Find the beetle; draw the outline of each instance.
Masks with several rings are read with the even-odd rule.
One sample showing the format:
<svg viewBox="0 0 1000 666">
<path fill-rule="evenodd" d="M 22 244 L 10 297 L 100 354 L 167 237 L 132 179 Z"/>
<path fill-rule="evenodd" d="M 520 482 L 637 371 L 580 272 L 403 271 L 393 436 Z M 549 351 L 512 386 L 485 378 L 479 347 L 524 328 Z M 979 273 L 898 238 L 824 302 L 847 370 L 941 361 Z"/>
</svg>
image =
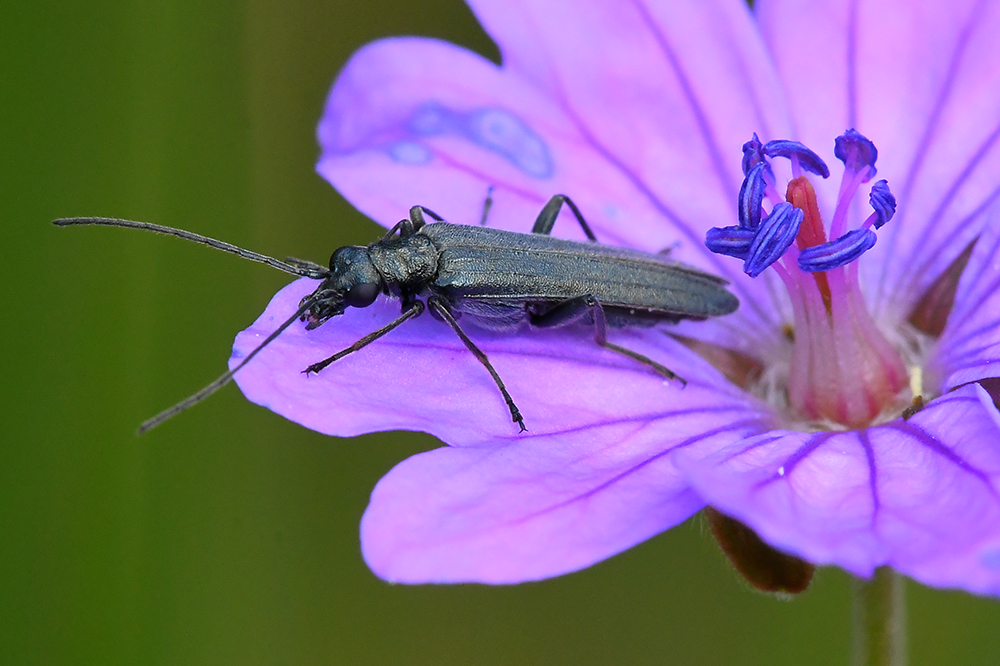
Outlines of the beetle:
<svg viewBox="0 0 1000 666">
<path fill-rule="evenodd" d="M 727 281 L 659 254 L 599 244 L 576 204 L 566 195 L 554 195 L 542 209 L 529 234 L 447 222 L 425 206 L 412 206 L 408 216 L 368 246 L 344 246 L 334 251 L 328 267 L 294 258 L 283 261 L 191 232 L 155 224 L 99 217 L 63 218 L 53 221 L 57 226 L 84 225 L 119 226 L 169 234 L 264 263 L 291 274 L 321 280 L 313 293 L 301 300 L 298 310 L 232 369 L 194 395 L 140 425 L 141 433 L 200 401 L 229 382 L 239 370 L 297 319 L 305 322 L 306 330 L 313 330 L 351 307 L 368 307 L 382 294 L 401 300 L 401 315 L 337 353 L 302 370 L 307 374 L 317 373 L 339 359 L 361 349 L 427 310 L 450 327 L 490 374 L 520 430 L 525 431 L 524 419 L 486 354 L 479 349 L 458 323 L 462 315 L 472 318 L 479 327 L 516 334 L 525 328 L 549 328 L 581 323 L 593 326 L 595 343 L 648 366 L 668 379 L 687 382 L 659 362 L 607 340 L 607 329 L 704 319 L 734 312 L 740 303 L 725 287 Z M 570 209 L 589 241 L 583 242 L 554 238 L 550 233 L 564 204 Z M 482 222 L 493 200 L 488 195 Z"/>
</svg>

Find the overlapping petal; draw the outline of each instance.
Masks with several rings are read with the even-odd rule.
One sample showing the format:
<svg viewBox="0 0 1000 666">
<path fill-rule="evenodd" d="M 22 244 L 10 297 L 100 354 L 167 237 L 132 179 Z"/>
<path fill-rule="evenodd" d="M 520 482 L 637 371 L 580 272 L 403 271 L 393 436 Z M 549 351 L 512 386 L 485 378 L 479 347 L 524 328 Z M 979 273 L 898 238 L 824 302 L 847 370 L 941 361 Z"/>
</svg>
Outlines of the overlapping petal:
<svg viewBox="0 0 1000 666">
<path fill-rule="evenodd" d="M 974 383 L 936 399 L 914 417 L 859 431 L 810 433 L 774 431 L 715 450 L 701 443 L 677 452 L 675 460 L 705 501 L 749 525 L 773 545 L 813 562 L 838 564 L 862 576 L 870 576 L 874 568 L 885 563 L 930 585 L 964 588 L 982 593 L 1000 594 L 1000 416 L 987 392 Z"/>
<path fill-rule="evenodd" d="M 881 239 L 862 266 L 863 282 L 876 309 L 902 319 L 923 293 L 989 221 L 982 213 L 1000 194 L 1000 67 L 1000 42 L 994 37 L 1000 29 L 1000 5 L 986 0 L 961 0 L 945 3 L 898 0 L 760 0 L 757 9 L 761 29 L 784 82 L 800 140 L 819 151 L 825 159 L 833 153 L 828 138 L 852 126 L 873 140 L 879 149 L 878 176 L 887 179 L 898 199 L 899 215 L 880 232 Z M 829 210 L 836 192 L 834 183 L 820 188 Z"/>
<path fill-rule="evenodd" d="M 567 193 L 578 202 L 602 241 L 656 252 L 670 245 L 678 258 L 731 279 L 739 272 L 703 248 L 705 229 L 735 221 L 735 198 L 741 176 L 739 160 L 731 159 L 724 147 L 738 144 L 762 125 L 780 134 L 789 127 L 777 81 L 745 5 L 738 0 L 718 0 L 698 8 L 674 2 L 650 9 L 641 3 L 507 3 L 502 11 L 478 4 L 475 9 L 501 46 L 505 65 L 501 67 L 458 47 L 425 39 L 392 39 L 370 45 L 355 55 L 332 90 L 318 134 L 323 152 L 317 169 L 365 213 L 389 226 L 413 203 L 424 204 L 454 222 L 478 223 L 487 190 L 492 185 L 496 202 L 490 214 L 490 225 L 526 232 L 549 195 Z M 765 285 L 741 280 L 733 288 L 743 304 L 740 313 L 723 323 L 686 332 L 746 350 L 770 343 L 778 319 L 772 297 Z M 558 235 L 581 237 L 573 222 L 557 227 Z M 600 39 L 601 49 L 587 48 Z"/>
</svg>

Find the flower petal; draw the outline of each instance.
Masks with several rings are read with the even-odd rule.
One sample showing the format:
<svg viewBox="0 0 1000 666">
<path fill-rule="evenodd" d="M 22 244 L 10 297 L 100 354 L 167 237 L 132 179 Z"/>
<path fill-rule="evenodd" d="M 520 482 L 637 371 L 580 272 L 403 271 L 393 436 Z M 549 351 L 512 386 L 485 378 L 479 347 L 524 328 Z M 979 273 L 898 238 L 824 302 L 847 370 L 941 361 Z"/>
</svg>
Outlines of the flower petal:
<svg viewBox="0 0 1000 666">
<path fill-rule="evenodd" d="M 982 0 L 959 0 L 947 3 L 900 0 L 844 2 L 837 0 L 759 0 L 758 12 L 761 28 L 777 62 L 799 131 L 796 137 L 825 156 L 832 147 L 830 138 L 853 126 L 871 139 L 879 149 L 879 174 L 888 180 L 899 201 L 898 220 L 881 232 L 883 237 L 861 268 L 871 278 L 863 280 L 876 307 L 902 319 L 927 288 L 962 251 L 987 222 L 980 212 L 1000 195 L 1000 69 L 995 66 L 1000 57 L 1000 4 Z M 826 209 L 832 211 L 836 183 L 816 185 Z"/>
<path fill-rule="evenodd" d="M 302 375 L 301 369 L 336 352 L 395 317 L 399 304 L 381 299 L 369 308 L 352 310 L 309 332 L 297 321 L 235 376 L 247 398 L 311 429 L 338 436 L 398 428 L 427 431 L 455 446 L 418 455 L 397 466 L 377 487 L 361 528 L 365 556 L 375 573 L 392 581 L 509 583 L 547 577 L 582 568 L 629 547 L 687 518 L 703 504 L 679 478 L 667 453 L 682 439 L 743 436 L 769 428 L 759 405 L 739 391 L 700 358 L 658 330 L 609 330 L 612 341 L 666 363 L 690 381 L 683 389 L 632 360 L 597 346 L 587 326 L 497 334 L 466 326 L 470 337 L 486 352 L 523 412 L 529 431 L 519 434 L 490 376 L 446 325 L 429 316 L 419 317 L 314 376 Z M 236 338 L 231 368 L 295 310 L 300 299 L 314 289 L 315 281 L 302 279 L 281 290 L 255 324 Z"/>
<path fill-rule="evenodd" d="M 688 489 L 663 450 L 663 434 L 671 434 L 668 423 L 645 424 L 627 421 L 561 435 L 527 436 L 506 444 L 494 443 L 464 448 L 445 447 L 417 455 L 400 464 L 378 483 L 361 524 L 362 551 L 372 571 L 385 580 L 408 583 L 449 582 L 513 583 L 565 574 L 603 560 L 681 522 L 704 506 L 699 497 Z"/>
<path fill-rule="evenodd" d="M 329 435 L 350 436 L 367 432 L 401 429 L 426 431 L 453 445 L 481 444 L 485 438 L 519 441 L 518 429 L 490 375 L 447 325 L 427 314 L 412 320 L 361 350 L 342 359 L 315 375 L 302 374 L 303 369 L 345 348 L 399 315 L 399 302 L 382 298 L 366 309 L 351 308 L 311 332 L 297 321 L 234 377 L 247 398 L 309 428 Z M 749 400 L 698 356 L 657 329 L 610 329 L 609 340 L 666 364 L 690 382 L 686 388 L 665 379 L 647 367 L 595 344 L 593 330 L 585 326 L 500 333 L 478 329 L 470 316 L 458 320 L 470 337 L 488 356 L 519 407 L 532 436 L 576 429 L 624 419 L 639 423 L 660 417 L 665 409 L 685 408 L 690 404 L 727 402 L 744 406 Z M 313 290 L 317 282 L 303 278 L 280 290 L 256 323 L 235 338 L 232 368 L 297 309 L 299 300 Z"/>
<path fill-rule="evenodd" d="M 982 386 L 970 385 L 939 398 L 908 420 L 899 420 L 863 431 L 806 433 L 775 431 L 714 450 L 702 443 L 676 453 L 675 462 L 706 502 L 749 525 L 772 545 L 819 564 L 837 564 L 861 576 L 870 576 L 875 567 L 886 564 L 929 585 L 961 588 L 980 593 L 1000 594 L 1000 415 Z"/>
<path fill-rule="evenodd" d="M 488 187 L 495 187 L 489 225 L 526 232 L 549 196 L 564 192 L 578 203 L 602 242 L 656 251 L 671 245 L 678 259 L 731 279 L 743 309 L 719 336 L 742 350 L 757 347 L 777 328 L 778 318 L 766 285 L 739 279 L 739 265 L 711 255 L 702 245 L 706 229 L 735 221 L 735 200 L 741 177 L 739 147 L 752 130 L 764 126 L 780 133 L 788 124 L 768 61 L 744 6 L 736 0 L 690 4 L 676 17 L 655 16 L 642 8 L 622 12 L 617 5 L 505 5 L 497 27 L 506 65 L 502 68 L 457 47 L 425 39 L 395 39 L 374 43 L 358 52 L 339 78 L 330 95 L 319 131 L 322 155 L 317 169 L 362 211 L 389 226 L 416 202 L 427 206 L 453 222 L 477 223 Z M 545 60 L 530 68 L 516 50 L 529 47 L 533 29 L 545 25 Z M 535 74 L 558 70 L 567 87 L 544 88 Z M 555 232 L 562 237 L 583 237 L 567 211 Z M 514 48 L 506 37 L 508 19 L 524 34 Z M 623 61 L 616 66 L 602 61 L 611 53 Z M 591 46 L 598 38 L 605 44 L 598 54 Z"/>
</svg>

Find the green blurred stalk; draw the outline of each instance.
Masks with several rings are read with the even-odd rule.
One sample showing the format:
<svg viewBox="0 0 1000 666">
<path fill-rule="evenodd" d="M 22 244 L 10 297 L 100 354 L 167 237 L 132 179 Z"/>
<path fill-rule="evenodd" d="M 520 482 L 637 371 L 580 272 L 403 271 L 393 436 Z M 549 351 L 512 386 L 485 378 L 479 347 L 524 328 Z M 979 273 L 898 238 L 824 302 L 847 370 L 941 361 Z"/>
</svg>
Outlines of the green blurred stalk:
<svg viewBox="0 0 1000 666">
<path fill-rule="evenodd" d="M 906 615 L 904 581 L 902 577 L 890 568 L 884 566 L 878 568 L 870 580 L 856 580 L 854 585 L 853 666 L 905 666 L 907 659 Z"/>
</svg>

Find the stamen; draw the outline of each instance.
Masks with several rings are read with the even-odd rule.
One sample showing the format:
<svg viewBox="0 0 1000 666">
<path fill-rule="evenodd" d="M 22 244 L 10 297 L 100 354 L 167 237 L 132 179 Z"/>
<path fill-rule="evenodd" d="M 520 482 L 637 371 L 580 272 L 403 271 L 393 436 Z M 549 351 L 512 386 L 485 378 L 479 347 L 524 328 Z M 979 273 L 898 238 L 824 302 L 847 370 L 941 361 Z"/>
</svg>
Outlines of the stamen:
<svg viewBox="0 0 1000 666">
<path fill-rule="evenodd" d="M 888 342 L 870 315 L 860 287 L 856 260 L 876 244 L 876 230 L 892 219 L 897 204 L 884 179 L 871 186 L 869 200 L 874 211 L 860 227 L 847 232 L 848 213 L 858 188 L 874 176 L 877 151 L 873 143 L 855 130 L 849 130 L 836 139 L 835 155 L 846 165 L 830 227 L 825 227 L 813 186 L 802 170 L 828 177 L 829 167 L 813 152 L 798 142 L 782 140 L 761 144 L 756 134 L 743 147 L 742 165 L 745 176 L 738 197 L 738 225 L 711 229 L 706 235 L 706 245 L 714 252 L 743 259 L 745 273 L 756 278 L 770 265 L 789 292 L 794 318 L 794 337 L 786 394 L 793 420 L 806 419 L 813 428 L 817 421 L 849 427 L 865 427 L 897 404 L 898 392 L 906 387 L 906 371 L 899 351 Z M 794 178 L 788 184 L 784 199 L 778 194 L 768 160 L 776 156 L 791 159 Z M 770 215 L 764 216 L 765 198 L 771 203 Z"/>
<path fill-rule="evenodd" d="M 886 180 L 877 181 L 872 187 L 869 198 L 869 202 L 874 210 L 875 220 L 867 219 L 864 226 L 869 226 L 869 221 L 874 224 L 875 229 L 879 229 L 885 224 L 893 218 L 896 208 L 896 200 L 890 191 Z"/>
<path fill-rule="evenodd" d="M 862 182 L 867 182 L 876 174 L 875 163 L 878 156 L 878 152 L 873 142 L 854 129 L 849 129 L 843 135 L 836 137 L 834 153 L 836 157 L 844 163 L 848 172 L 859 172 L 866 167 L 871 169 Z"/>
<path fill-rule="evenodd" d="M 830 176 L 829 168 L 819 156 L 800 142 L 788 140 L 773 140 L 764 145 L 763 151 L 766 156 L 773 157 L 784 157 L 796 162 L 805 170 L 825 178 Z"/>
<path fill-rule="evenodd" d="M 798 265 L 801 270 L 809 273 L 828 271 L 845 265 L 855 260 L 876 244 L 876 234 L 869 229 L 861 228 L 849 232 L 834 241 L 811 247 L 803 250 L 798 257 Z"/>
<path fill-rule="evenodd" d="M 777 205 L 762 223 L 750 245 L 749 252 L 744 265 L 744 272 L 751 277 L 756 277 L 782 256 L 795 240 L 804 216 L 803 212 L 786 202 Z"/>
<path fill-rule="evenodd" d="M 752 167 L 759 163 L 764 162 L 763 145 L 755 132 L 751 140 L 743 144 L 742 149 L 743 153 L 742 164 L 742 169 L 744 176 L 748 176 Z"/>
<path fill-rule="evenodd" d="M 766 163 L 762 161 L 753 166 L 747 174 L 741 186 L 738 199 L 738 213 L 740 226 L 747 229 L 754 230 L 760 225 L 762 210 L 762 203 L 767 185 L 764 172 L 768 167 Z"/>
<path fill-rule="evenodd" d="M 747 258 L 752 240 L 756 234 L 755 230 L 746 228 L 742 226 L 731 226 L 720 228 L 710 228 L 706 234 L 706 245 L 713 253 L 721 254 L 743 260 Z"/>
</svg>

